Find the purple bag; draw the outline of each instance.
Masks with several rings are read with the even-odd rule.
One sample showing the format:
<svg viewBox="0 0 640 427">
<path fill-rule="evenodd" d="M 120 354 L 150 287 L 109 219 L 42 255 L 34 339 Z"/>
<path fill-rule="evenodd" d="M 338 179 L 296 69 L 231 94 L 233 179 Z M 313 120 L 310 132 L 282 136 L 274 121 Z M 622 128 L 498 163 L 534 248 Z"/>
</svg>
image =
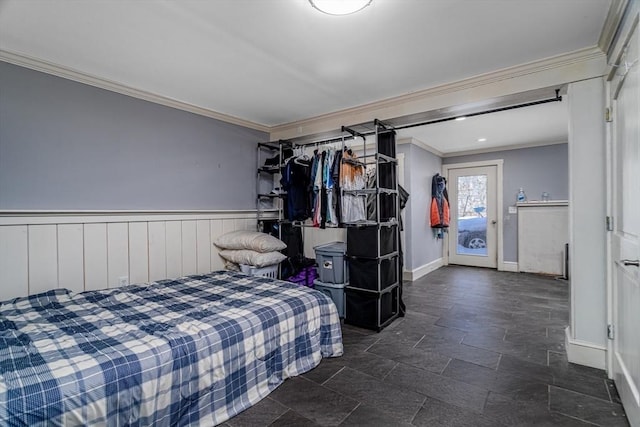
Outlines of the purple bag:
<svg viewBox="0 0 640 427">
<path fill-rule="evenodd" d="M 317 270 L 315 266 L 308 266 L 303 268 L 295 275 L 288 278 L 287 280 L 302 286 L 313 287 L 314 285 L 314 281 L 319 277 Z"/>
</svg>

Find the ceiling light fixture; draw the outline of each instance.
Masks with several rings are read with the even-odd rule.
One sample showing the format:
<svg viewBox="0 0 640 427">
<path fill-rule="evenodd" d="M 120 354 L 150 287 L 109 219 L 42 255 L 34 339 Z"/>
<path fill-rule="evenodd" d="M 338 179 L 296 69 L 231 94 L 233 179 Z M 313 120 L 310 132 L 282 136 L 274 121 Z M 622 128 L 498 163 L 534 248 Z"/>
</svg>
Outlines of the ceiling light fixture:
<svg viewBox="0 0 640 427">
<path fill-rule="evenodd" d="M 461 121 L 466 120 L 466 117 L 464 116 L 459 116 L 461 117 L 456 117 L 455 120 L 457 121 Z"/>
<path fill-rule="evenodd" d="M 487 140 L 487 138 L 479 138 L 478 137 L 477 142 L 486 142 Z"/>
<path fill-rule="evenodd" d="M 311 5 L 318 10 L 324 13 L 332 15 L 348 15 L 360 11 L 369 5 L 373 0 L 309 0 Z"/>
</svg>

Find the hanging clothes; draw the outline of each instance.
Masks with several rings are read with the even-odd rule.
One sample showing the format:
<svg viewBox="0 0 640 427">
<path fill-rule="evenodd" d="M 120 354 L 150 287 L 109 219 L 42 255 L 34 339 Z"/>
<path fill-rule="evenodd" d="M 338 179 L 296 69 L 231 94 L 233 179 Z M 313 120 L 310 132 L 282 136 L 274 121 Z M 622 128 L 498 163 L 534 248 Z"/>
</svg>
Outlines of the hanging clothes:
<svg viewBox="0 0 640 427">
<path fill-rule="evenodd" d="M 406 311 L 406 305 L 403 299 L 403 277 L 401 273 L 399 276 L 399 315 L 404 318 Z M 401 213 L 405 207 L 409 199 L 409 194 L 402 186 L 398 185 L 398 189 L 399 205 Z M 402 272 L 404 267 L 403 246 L 402 238 L 402 234 L 399 232 L 398 239 L 399 263 L 399 271 Z M 400 213 L 399 218 L 399 226 L 400 231 L 404 230 L 402 216 Z"/>
<path fill-rule="evenodd" d="M 311 207 L 311 214 L 313 218 L 315 211 L 316 198 L 315 185 L 315 176 L 317 171 L 318 163 L 317 150 L 315 150 L 312 159 L 312 163 L 310 173 L 308 189 L 309 197 L 309 203 Z"/>
<path fill-rule="evenodd" d="M 335 215 L 335 221 L 339 224 L 341 223 L 342 213 L 341 202 L 341 198 L 340 171 L 342 163 L 343 149 L 336 152 L 331 170 L 334 187 L 332 202 L 333 208 Z"/>
<path fill-rule="evenodd" d="M 430 223 L 431 227 L 438 230 L 438 237 L 442 237 L 442 232 L 449 227 L 450 219 L 448 193 L 446 187 L 446 178 L 437 173 L 432 179 L 432 197 L 430 209 Z"/>
<path fill-rule="evenodd" d="M 337 226 L 339 222 L 336 216 L 335 203 L 334 199 L 335 185 L 332 170 L 336 153 L 334 149 L 329 149 L 324 163 L 323 178 L 323 184 L 326 189 L 326 213 L 325 224 L 331 226 Z"/>
<path fill-rule="evenodd" d="M 311 160 L 303 157 L 294 157 L 288 160 L 282 172 L 281 183 L 281 188 L 287 192 L 286 203 L 287 219 L 294 221 L 303 221 L 310 217 L 310 209 L 307 189 L 308 189 L 311 164 Z"/>
<path fill-rule="evenodd" d="M 364 165 L 357 161 L 357 156 L 350 149 L 343 151 L 343 159 L 340 170 L 340 185 L 344 191 L 365 189 L 366 184 L 364 174 Z M 365 203 L 365 195 L 358 195 L 343 193 L 342 198 L 342 222 L 354 222 L 366 220 Z"/>
<path fill-rule="evenodd" d="M 321 166 L 321 156 L 316 149 L 314 155 L 312 159 L 312 165 L 310 175 L 309 194 L 310 200 L 311 212 L 312 224 L 315 226 L 319 226 L 319 221 L 315 215 L 319 215 L 319 196 L 321 183 L 318 182 L 318 171 Z"/>
</svg>

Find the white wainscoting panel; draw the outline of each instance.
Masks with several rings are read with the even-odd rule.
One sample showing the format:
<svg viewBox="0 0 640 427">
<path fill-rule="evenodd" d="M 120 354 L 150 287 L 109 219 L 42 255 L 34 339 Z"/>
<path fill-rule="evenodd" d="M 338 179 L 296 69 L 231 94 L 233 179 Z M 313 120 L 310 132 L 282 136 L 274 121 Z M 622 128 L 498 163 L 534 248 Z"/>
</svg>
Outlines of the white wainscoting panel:
<svg viewBox="0 0 640 427">
<path fill-rule="evenodd" d="M 212 243 L 219 236 L 225 234 L 224 227 L 224 221 L 212 221 L 210 225 L 210 237 Z M 217 254 L 219 254 L 219 250 L 216 246 L 212 244 L 211 249 L 211 270 L 215 270 L 222 269 L 224 265 L 222 258 Z"/>
<path fill-rule="evenodd" d="M 165 228 L 166 267 L 166 273 L 164 277 L 178 277 L 182 276 L 182 229 L 180 221 L 167 221 Z"/>
<path fill-rule="evenodd" d="M 58 265 L 57 242 L 57 229 L 56 225 L 37 225 L 29 228 L 28 238 L 29 268 L 29 293 L 39 293 L 57 287 L 58 283 Z"/>
<path fill-rule="evenodd" d="M 28 228 L 25 224 L 8 227 L 0 227 L 0 301 L 24 294 L 28 292 L 29 277 L 28 266 Z"/>
<path fill-rule="evenodd" d="M 182 251 L 182 275 L 197 274 L 197 225 L 196 221 L 181 221 Z"/>
<path fill-rule="evenodd" d="M 90 290 L 103 289 L 108 287 L 107 228 L 105 223 L 92 223 L 84 225 L 84 255 L 85 279 L 84 290 Z"/>
<path fill-rule="evenodd" d="M 128 283 L 129 271 L 128 223 L 109 223 L 107 226 L 107 238 L 108 280 L 108 288 L 120 287 L 120 277 L 125 277 Z"/>
<path fill-rule="evenodd" d="M 160 280 L 167 277 L 166 258 L 166 222 L 148 222 L 148 231 L 149 267 L 149 280 L 151 281 Z"/>
<path fill-rule="evenodd" d="M 103 211 L 56 212 L 52 211 L 0 211 L 0 301 L 57 288 L 66 288 L 76 292 L 87 290 L 111 288 L 120 286 L 120 278 L 127 278 L 128 283 L 140 283 L 198 273 L 204 273 L 223 268 L 223 263 L 212 241 L 229 230 L 256 230 L 256 211 Z"/>
<path fill-rule="evenodd" d="M 59 286 L 78 292 L 84 290 L 84 265 L 83 248 L 84 230 L 82 224 L 58 224 L 58 282 Z"/>
<path fill-rule="evenodd" d="M 133 284 L 138 283 L 145 283 L 149 281 L 148 226 L 146 222 L 128 222 L 129 232 L 129 283 Z"/>
<path fill-rule="evenodd" d="M 196 272 L 199 274 L 203 274 L 212 271 L 211 264 L 212 242 L 210 220 L 196 220 L 196 249 L 197 257 L 196 261 L 197 263 Z"/>
</svg>

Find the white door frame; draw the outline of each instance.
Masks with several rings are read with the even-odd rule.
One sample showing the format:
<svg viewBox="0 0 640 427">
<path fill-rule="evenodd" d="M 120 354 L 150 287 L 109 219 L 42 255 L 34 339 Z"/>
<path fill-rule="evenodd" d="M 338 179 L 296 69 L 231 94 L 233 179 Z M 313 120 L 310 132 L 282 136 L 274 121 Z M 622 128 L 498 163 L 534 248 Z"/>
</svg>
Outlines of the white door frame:
<svg viewBox="0 0 640 427">
<path fill-rule="evenodd" d="M 612 111 L 612 106 L 620 88 L 620 78 L 618 74 L 619 62 L 632 31 L 638 25 L 637 18 L 630 18 L 618 29 L 620 36 L 616 44 L 611 50 L 608 56 L 618 63 L 609 65 L 605 88 L 606 92 L 606 106 Z M 614 199 L 613 195 L 614 187 L 613 181 L 614 177 L 614 165 L 613 140 L 616 129 L 609 120 L 606 124 L 606 189 L 607 193 L 606 200 L 606 216 L 614 219 Z M 614 323 L 613 266 L 613 236 L 609 231 L 606 236 L 606 260 L 607 270 L 606 274 L 607 306 L 607 322 L 610 326 Z M 613 340 L 607 339 L 606 370 L 609 378 L 613 380 L 613 357 L 614 349 Z M 640 7 L 636 3 L 630 7 L 629 16 L 638 15 Z"/>
<path fill-rule="evenodd" d="M 492 166 L 496 167 L 496 181 L 497 224 L 497 269 L 505 272 L 503 236 L 503 212 L 504 208 L 503 203 L 503 159 L 490 160 L 451 164 L 444 164 L 442 167 L 442 175 L 448 178 L 449 169 L 469 168 L 473 167 Z M 444 239 L 443 260 L 444 265 L 449 265 L 449 238 Z"/>
<path fill-rule="evenodd" d="M 620 37 L 609 55 L 611 63 L 609 75 L 607 76 L 606 93 L 606 100 L 607 106 L 613 113 L 613 123 L 607 123 L 606 136 L 606 164 L 607 214 L 615 223 L 617 219 L 618 199 L 621 195 L 617 193 L 615 173 L 616 175 L 619 122 L 618 117 L 619 112 L 618 95 L 629 71 L 623 63 L 626 59 L 626 46 L 633 40 L 632 36 L 638 37 L 637 33 L 640 19 L 640 3 L 636 2 L 630 6 L 628 13 L 629 17 L 620 30 Z M 616 263 L 622 255 L 617 240 L 618 226 L 614 223 L 611 232 L 607 233 L 606 248 L 607 280 L 607 323 L 613 326 L 614 338 L 607 340 L 607 346 L 606 365 L 608 377 L 618 381 L 620 375 L 625 376 L 629 375 L 623 367 L 621 373 L 617 372 L 619 368 L 616 354 L 619 324 L 617 301 L 618 286 L 616 277 L 618 273 Z M 616 383 L 617 387 L 621 388 L 620 392 L 622 403 L 627 411 L 628 421 L 634 426 L 640 419 L 637 400 L 637 389 L 631 390 L 635 384 L 630 385 L 624 380 Z M 637 60 L 638 44 L 635 47 L 636 53 L 635 57 L 628 60 Z M 637 248 L 635 254 L 637 256 Z"/>
</svg>

